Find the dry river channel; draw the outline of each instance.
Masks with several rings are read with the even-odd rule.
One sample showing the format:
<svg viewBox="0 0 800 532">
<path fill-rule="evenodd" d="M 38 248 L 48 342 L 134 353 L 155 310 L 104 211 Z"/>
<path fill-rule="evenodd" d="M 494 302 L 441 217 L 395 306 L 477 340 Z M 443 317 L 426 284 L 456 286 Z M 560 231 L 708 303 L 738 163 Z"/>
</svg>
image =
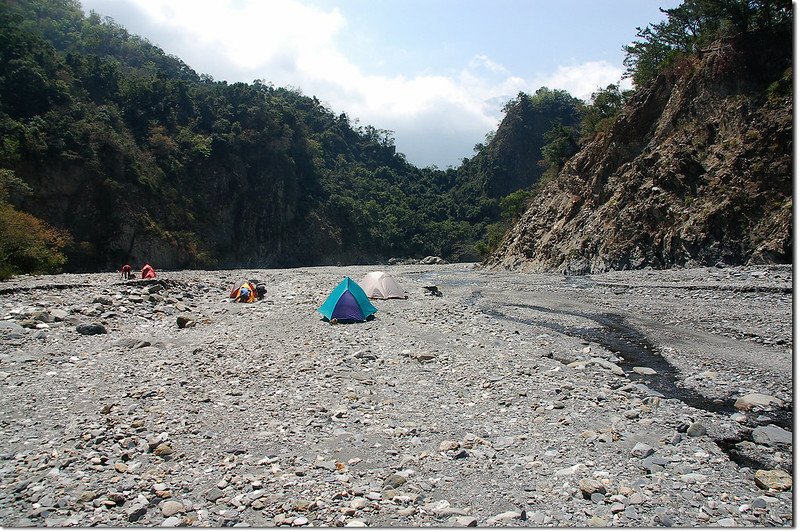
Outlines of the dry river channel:
<svg viewBox="0 0 800 532">
<path fill-rule="evenodd" d="M 470 263 L 218 271 L 161 271 L 155 280 L 122 281 L 114 273 L 21 277 L 0 284 L 0 526 L 293 526 L 453 527 L 458 526 L 561 526 L 793 526 L 793 407 L 792 266 L 761 266 L 617 272 L 583 276 L 486 271 Z M 357 281 L 372 270 L 390 271 L 409 297 L 376 302 L 376 319 L 363 323 L 330 325 L 315 310 L 345 275 Z M 227 298 L 232 285 L 245 278 L 267 284 L 266 298 L 251 304 L 235 304 Z"/>
</svg>

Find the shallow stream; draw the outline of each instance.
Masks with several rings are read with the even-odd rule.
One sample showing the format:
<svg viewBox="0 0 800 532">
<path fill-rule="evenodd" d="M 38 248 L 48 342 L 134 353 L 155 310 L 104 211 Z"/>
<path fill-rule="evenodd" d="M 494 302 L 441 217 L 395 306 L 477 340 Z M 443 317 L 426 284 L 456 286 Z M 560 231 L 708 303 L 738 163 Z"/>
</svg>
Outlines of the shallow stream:
<svg viewBox="0 0 800 532">
<path fill-rule="evenodd" d="M 677 369 L 661 354 L 661 350 L 649 341 L 644 334 L 626 323 L 622 316 L 612 313 L 593 313 L 553 309 L 535 305 L 517 304 L 505 304 L 504 307 L 521 309 L 539 314 L 544 317 L 521 318 L 507 314 L 496 308 L 485 308 L 480 305 L 482 295 L 480 290 L 476 290 L 465 300 L 465 304 L 478 306 L 483 313 L 492 318 L 545 328 L 567 336 L 578 338 L 601 346 L 622 359 L 617 362 L 631 381 L 640 382 L 666 398 L 677 399 L 694 408 L 727 417 L 736 412 L 734 407 L 735 397 L 730 397 L 725 400 L 708 398 L 691 388 L 680 385 L 681 380 Z M 715 441 L 738 465 L 754 469 L 763 468 L 771 469 L 767 463 L 750 454 L 741 453 L 736 444 L 750 439 L 751 430 L 746 430 L 741 438 Z M 768 416 L 759 420 L 756 415 L 748 414 L 745 426 L 750 429 L 760 425 L 774 424 L 789 431 L 793 428 L 793 411 L 789 408 L 774 409 Z M 571 327 L 557 322 L 557 316 L 577 317 L 592 322 L 597 326 L 581 327 Z M 480 284 L 467 280 L 439 280 L 444 287 L 461 287 Z M 574 288 L 585 288 L 592 284 L 591 280 L 583 278 L 568 278 L 564 281 Z M 641 375 L 633 371 L 633 367 L 646 367 L 655 370 L 655 375 Z"/>
</svg>

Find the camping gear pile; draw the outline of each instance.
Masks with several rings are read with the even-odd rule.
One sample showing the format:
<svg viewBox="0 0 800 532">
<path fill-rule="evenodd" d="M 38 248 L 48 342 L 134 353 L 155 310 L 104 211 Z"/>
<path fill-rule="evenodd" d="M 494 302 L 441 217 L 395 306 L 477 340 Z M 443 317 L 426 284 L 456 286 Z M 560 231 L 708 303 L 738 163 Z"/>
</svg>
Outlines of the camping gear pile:
<svg viewBox="0 0 800 532">
<path fill-rule="evenodd" d="M 263 299 L 266 293 L 266 286 L 263 284 L 258 284 L 254 281 L 246 280 L 234 286 L 229 295 L 229 297 L 238 303 L 253 303 L 256 299 L 260 300 Z"/>
</svg>

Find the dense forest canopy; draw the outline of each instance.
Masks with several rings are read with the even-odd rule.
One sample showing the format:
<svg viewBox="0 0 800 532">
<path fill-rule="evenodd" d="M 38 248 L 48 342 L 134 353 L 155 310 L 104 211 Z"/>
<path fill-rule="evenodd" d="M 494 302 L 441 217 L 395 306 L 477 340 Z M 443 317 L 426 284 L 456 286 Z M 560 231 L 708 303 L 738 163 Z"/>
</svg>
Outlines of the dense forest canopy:
<svg viewBox="0 0 800 532">
<path fill-rule="evenodd" d="M 84 14 L 77 0 L 10 0 L 0 6 L 0 277 L 26 272 L 95 271 L 148 260 L 169 268 L 261 267 L 383 261 L 391 257 L 438 255 L 453 261 L 481 260 L 535 196 L 538 184 L 555 174 L 586 140 L 607 130 L 631 94 L 615 85 L 597 89 L 588 103 L 545 86 L 531 94 L 521 93 L 507 103 L 500 126 L 457 169 L 416 168 L 395 150 L 393 132 L 363 125 L 294 89 L 275 87 L 268 80 L 232 84 L 198 73 L 179 59 L 95 13 Z M 723 32 L 784 23 L 792 15 L 789 1 L 692 0 L 667 13 L 667 21 L 639 31 L 640 41 L 626 47 L 628 72 L 638 86 L 673 59 Z"/>
</svg>

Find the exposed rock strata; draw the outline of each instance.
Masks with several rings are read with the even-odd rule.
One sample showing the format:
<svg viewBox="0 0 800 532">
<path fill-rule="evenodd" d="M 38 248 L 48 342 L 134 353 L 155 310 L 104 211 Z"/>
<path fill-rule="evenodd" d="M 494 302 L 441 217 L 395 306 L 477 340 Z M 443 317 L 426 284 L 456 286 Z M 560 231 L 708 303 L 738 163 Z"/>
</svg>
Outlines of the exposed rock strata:
<svg viewBox="0 0 800 532">
<path fill-rule="evenodd" d="M 657 78 L 651 86 L 635 95 L 609 133 L 599 135 L 570 160 L 559 175 L 543 187 L 530 208 L 487 262 L 490 267 L 581 273 L 623 269 L 701 265 L 791 262 L 792 246 L 792 166 L 793 108 L 791 91 L 783 97 L 768 87 L 774 82 L 791 80 L 791 37 L 761 34 L 724 42 Z"/>
</svg>

